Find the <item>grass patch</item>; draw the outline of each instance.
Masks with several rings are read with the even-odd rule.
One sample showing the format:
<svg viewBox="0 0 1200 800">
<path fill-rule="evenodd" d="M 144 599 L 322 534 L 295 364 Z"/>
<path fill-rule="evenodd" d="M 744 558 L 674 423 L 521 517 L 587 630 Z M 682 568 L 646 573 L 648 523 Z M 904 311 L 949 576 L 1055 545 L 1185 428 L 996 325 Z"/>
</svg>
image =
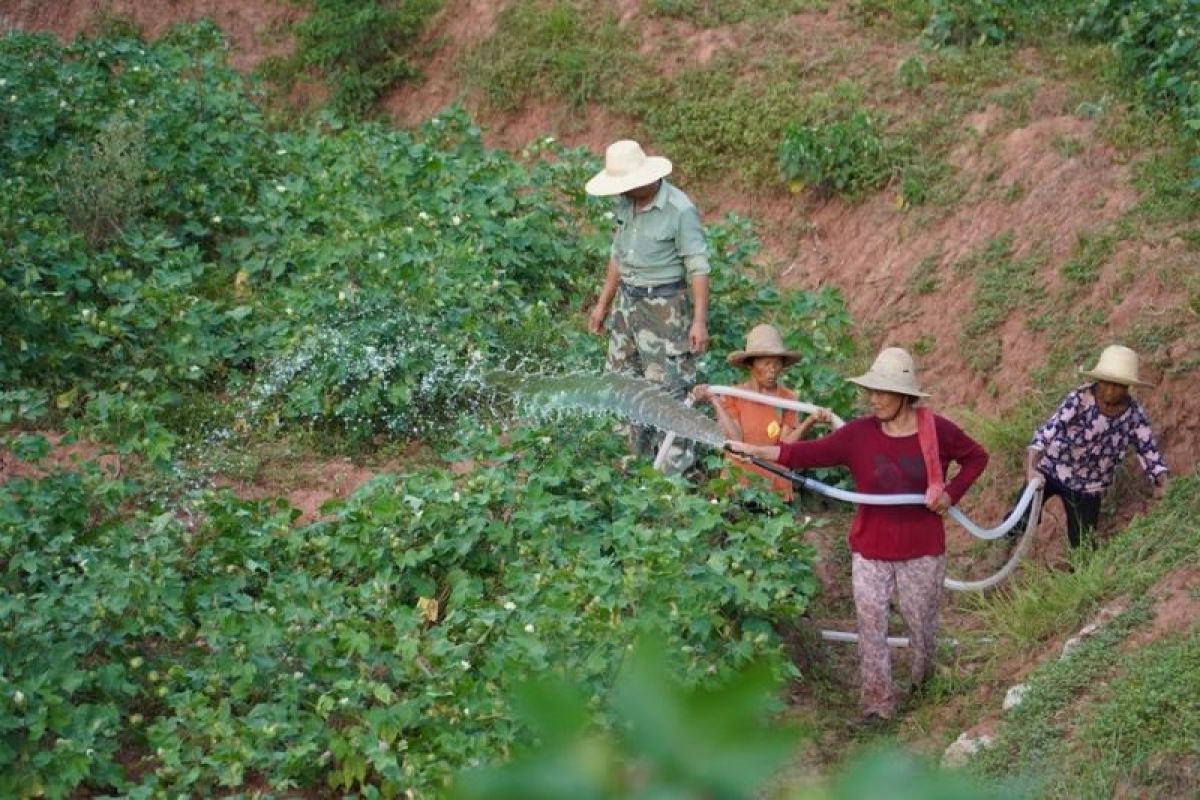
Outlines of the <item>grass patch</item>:
<svg viewBox="0 0 1200 800">
<path fill-rule="evenodd" d="M 637 31 L 619 28 L 615 14 L 591 14 L 578 4 L 565 0 L 549 3 L 523 0 L 504 10 L 498 18 L 496 33 L 482 44 L 467 58 L 464 69 L 466 83 L 483 93 L 489 106 L 502 111 L 517 111 L 530 99 L 557 100 L 575 111 L 591 102 L 605 103 L 614 100 L 616 87 L 629 75 L 637 72 L 638 58 L 630 43 Z"/>
<path fill-rule="evenodd" d="M 1189 631 L 1137 648 L 1125 665 L 1126 672 L 1108 686 L 1108 698 L 1086 716 L 1075 732 L 1076 748 L 1063 769 L 1056 770 L 1046 789 L 1048 794 L 1060 796 L 1076 793 L 1086 796 L 1114 796 L 1119 785 L 1123 790 L 1139 789 L 1148 795 L 1184 797 L 1193 788 L 1198 758 L 1196 742 L 1200 740 L 1200 634 L 1194 624 Z"/>
<path fill-rule="evenodd" d="M 972 308 L 964 324 L 960 342 L 968 363 L 973 369 L 982 372 L 994 366 L 999 361 L 1001 354 L 1000 340 L 993 333 L 1013 311 L 1022 306 L 1028 307 L 1043 295 L 1044 290 L 1033 282 L 1044 257 L 1036 248 L 1020 259 L 1014 255 L 1015 233 L 1009 231 L 989 241 L 980 249 L 955 265 L 955 271 L 960 274 L 974 274 L 976 282 Z"/>
<path fill-rule="evenodd" d="M 844 88 L 831 94 L 803 95 L 803 85 L 797 77 L 784 74 L 765 81 L 739 79 L 740 61 L 723 57 L 706 66 L 687 71 L 673 81 L 660 76 L 644 77 L 617 105 L 617 110 L 634 116 L 690 178 L 711 178 L 736 176 L 749 183 L 768 184 L 778 181 L 775 160 L 763 155 L 776 152 L 789 120 L 816 115 L 823 106 L 849 102 Z"/>
<path fill-rule="evenodd" d="M 810 9 L 823 9 L 828 5 L 827 0 L 648 0 L 644 10 L 651 16 L 684 20 L 705 28 L 739 23 L 749 20 L 774 20 L 787 15 Z"/>
<path fill-rule="evenodd" d="M 934 293 L 941 287 L 940 266 L 943 256 L 940 250 L 923 257 L 910 274 L 908 285 L 910 290 L 919 295 L 926 295 Z"/>
<path fill-rule="evenodd" d="M 1045 662 L 1030 675 L 1026 682 L 1028 689 L 1022 702 L 1005 719 L 992 746 L 983 751 L 971 767 L 991 776 L 1022 775 L 1039 782 L 1042 775 L 1056 770 L 1068 749 L 1070 726 L 1075 716 L 1068 711 L 1113 673 L 1123 660 L 1120 645 L 1136 627 L 1149 621 L 1150 613 L 1144 600 L 1121 613 L 1079 644 L 1068 657 Z"/>
<path fill-rule="evenodd" d="M 1101 267 L 1109 260 L 1118 242 L 1128 237 L 1128 226 L 1115 226 L 1110 229 L 1093 233 L 1079 233 L 1075 250 L 1071 258 L 1061 266 L 1060 271 L 1064 279 L 1069 283 L 1078 285 L 1093 284 L 1098 278 Z"/>
<path fill-rule="evenodd" d="M 1098 598 L 1105 596 L 1107 560 L 1098 556 L 1096 551 L 1081 549 L 1072 552 L 1073 571 L 1065 573 L 1041 564 L 1028 563 L 1000 590 L 989 596 L 971 595 L 968 601 L 977 599 L 978 607 L 973 609 L 981 623 L 998 642 L 997 650 L 1007 653 L 1022 652 L 1033 654 L 1043 643 L 1064 632 L 1078 628 L 1097 607 Z"/>
</svg>

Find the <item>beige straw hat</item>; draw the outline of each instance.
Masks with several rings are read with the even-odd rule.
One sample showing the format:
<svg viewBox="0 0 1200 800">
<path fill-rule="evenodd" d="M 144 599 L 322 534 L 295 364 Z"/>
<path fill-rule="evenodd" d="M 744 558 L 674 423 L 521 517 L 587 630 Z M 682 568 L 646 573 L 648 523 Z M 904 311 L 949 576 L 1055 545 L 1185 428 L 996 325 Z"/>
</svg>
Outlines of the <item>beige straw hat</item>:
<svg viewBox="0 0 1200 800">
<path fill-rule="evenodd" d="M 1095 367 L 1090 370 L 1080 369 L 1080 374 L 1090 379 L 1128 386 L 1152 387 L 1154 384 L 1139 379 L 1139 358 L 1136 352 L 1129 348 L 1119 345 L 1110 345 L 1103 350 Z"/>
<path fill-rule="evenodd" d="M 606 150 L 605 167 L 586 183 L 585 190 L 588 194 L 595 196 L 609 196 L 621 194 L 632 189 L 648 185 L 672 172 L 672 164 L 667 158 L 656 156 L 647 156 L 639 144 L 632 140 L 620 140 L 610 145 Z"/>
<path fill-rule="evenodd" d="M 929 397 L 929 394 L 921 390 L 916 378 L 916 370 L 912 357 L 906 350 L 896 347 L 889 347 L 880 351 L 869 370 L 864 374 L 847 380 L 868 389 L 891 392 L 918 397 Z"/>
<path fill-rule="evenodd" d="M 800 354 L 787 349 L 778 330 L 774 326 L 767 324 L 762 324 L 753 328 L 747 336 L 744 350 L 732 352 L 726 359 L 729 364 L 737 366 L 746 366 L 748 361 L 758 357 L 777 357 L 781 359 L 784 367 L 791 366 L 801 360 Z"/>
</svg>

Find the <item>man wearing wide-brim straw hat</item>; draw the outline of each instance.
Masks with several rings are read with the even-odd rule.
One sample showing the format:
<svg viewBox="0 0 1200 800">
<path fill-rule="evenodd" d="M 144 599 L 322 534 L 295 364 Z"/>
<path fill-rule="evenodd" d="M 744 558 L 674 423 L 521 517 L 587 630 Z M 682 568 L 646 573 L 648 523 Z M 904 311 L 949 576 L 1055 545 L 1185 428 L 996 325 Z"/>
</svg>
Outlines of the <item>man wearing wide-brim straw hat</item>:
<svg viewBox="0 0 1200 800">
<path fill-rule="evenodd" d="M 667 158 L 647 155 L 636 141 L 620 140 L 607 147 L 604 168 L 589 180 L 585 187 L 588 195 L 617 198 L 613 213 L 615 228 L 606 275 L 600 294 L 588 317 L 589 331 L 602 335 L 611 310 L 607 370 L 637 376 L 659 383 L 681 401 L 695 380 L 695 358 L 708 347 L 709 261 L 699 213 L 687 195 L 664 179 L 673 169 Z M 693 460 L 689 447 L 673 444 L 667 460 L 667 470 L 675 473 L 683 471 Z M 646 429 L 633 429 L 634 452 L 652 458 L 655 450 L 654 432 Z"/>
<path fill-rule="evenodd" d="M 796 412 L 749 400 L 730 396 L 721 397 L 711 393 L 707 385 L 701 384 L 692 389 L 692 397 L 698 402 L 712 402 L 718 421 L 727 439 L 758 445 L 769 445 L 800 440 L 816 422 L 830 422 L 829 411 L 823 410 L 800 421 Z M 745 350 L 733 351 L 727 358 L 728 363 L 748 370 L 748 379 L 736 387 L 760 394 L 791 401 L 797 400 L 794 392 L 779 383 L 783 371 L 800 360 L 800 354 L 787 349 L 778 330 L 768 323 L 753 327 L 746 338 Z M 734 462 L 739 469 L 759 474 L 770 480 L 771 488 L 788 500 L 792 499 L 793 487 L 791 482 L 753 464 L 734 458 Z"/>
<path fill-rule="evenodd" d="M 1029 478 L 1041 477 L 1045 482 L 1044 499 L 1059 496 L 1066 511 L 1068 540 L 1072 549 L 1091 539 L 1089 534 L 1097 527 L 1102 496 L 1113 480 L 1116 470 L 1132 444 L 1145 475 L 1155 487 L 1156 496 L 1163 494 L 1169 477 L 1169 470 L 1163 458 L 1144 409 L 1130 394 L 1131 386 L 1148 387 L 1154 385 L 1140 378 L 1138 353 L 1125 346 L 1111 345 L 1103 350 L 1095 366 L 1079 372 L 1090 381 L 1069 392 L 1056 410 L 1034 434 L 1027 450 L 1026 471 Z"/>
<path fill-rule="evenodd" d="M 859 492 L 874 494 L 924 494 L 926 505 L 885 506 L 860 504 L 851 523 L 849 542 L 852 558 L 852 583 L 859 641 L 861 705 L 864 723 L 873 724 L 894 715 L 897 704 L 887 640 L 889 602 L 893 593 L 910 634 L 910 682 L 917 688 L 933 674 L 938 612 L 945 569 L 945 532 L 942 515 L 959 500 L 987 465 L 988 457 L 983 448 L 949 420 L 918 404 L 928 394 L 921 388 L 911 355 L 900 347 L 882 349 L 866 373 L 847 379 L 865 389 L 871 412 L 818 439 L 763 446 L 730 441 L 729 448 L 795 469 L 847 465 Z M 959 469 L 950 480 L 943 480 L 952 461 Z"/>
</svg>

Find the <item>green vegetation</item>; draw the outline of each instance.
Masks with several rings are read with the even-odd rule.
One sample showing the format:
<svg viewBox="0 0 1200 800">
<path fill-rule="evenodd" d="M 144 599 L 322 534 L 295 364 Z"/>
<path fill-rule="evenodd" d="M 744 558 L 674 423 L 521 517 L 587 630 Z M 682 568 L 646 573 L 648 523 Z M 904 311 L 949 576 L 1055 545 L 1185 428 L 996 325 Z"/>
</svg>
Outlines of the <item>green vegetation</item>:
<svg viewBox="0 0 1200 800">
<path fill-rule="evenodd" d="M 734 24 L 748 20 L 769 20 L 804 10 L 824 8 L 829 0 L 649 0 L 645 10 L 652 16 L 667 17 L 686 20 L 703 27 L 712 27 Z"/>
<path fill-rule="evenodd" d="M 1071 573 L 1025 568 L 999 593 L 979 600 L 977 610 L 987 629 L 999 637 L 992 650 L 1010 659 L 1014 653 L 1041 653 L 1048 638 L 1075 630 L 1101 607 L 1115 603 L 1121 610 L 1062 659 L 1047 661 L 1026 678 L 1029 689 L 1022 703 L 1003 720 L 994 746 L 984 751 L 976 766 L 989 775 L 1024 776 L 1036 790 L 1032 796 L 1110 796 L 1118 786 L 1135 786 L 1153 793 L 1171 793 L 1172 787 L 1185 785 L 1195 754 L 1197 668 L 1195 655 L 1199 632 L 1193 624 L 1151 644 L 1129 642 L 1150 620 L 1151 603 L 1145 592 L 1169 572 L 1196 568 L 1197 529 L 1191 522 L 1200 508 L 1200 483 L 1193 477 L 1176 479 L 1164 502 L 1096 551 L 1075 553 Z"/>
<path fill-rule="evenodd" d="M 520 109 L 529 98 L 556 99 L 576 112 L 589 103 L 613 102 L 622 83 L 628 82 L 637 62 L 636 51 L 629 46 L 628 33 L 618 28 L 616 17 L 610 13 L 591 16 L 570 0 L 556 0 L 548 4 L 533 0 L 521 0 L 503 10 L 498 19 L 496 33 L 482 44 L 466 63 L 464 70 L 468 84 L 480 89 L 491 106 L 508 111 Z"/>
<path fill-rule="evenodd" d="M 956 272 L 973 274 L 975 281 L 972 309 L 965 322 L 960 339 L 962 349 L 971 367 L 980 373 L 997 364 L 1001 353 L 999 339 L 995 332 L 1016 308 L 1029 307 L 1041 297 L 1044 291 L 1033 282 L 1042 257 L 1035 247 L 1023 257 L 1017 258 L 1014 253 L 1015 234 L 1010 231 L 989 241 L 977 252 L 970 255 L 955 265 Z"/>
<path fill-rule="evenodd" d="M 519 158 L 486 149 L 472 120 L 455 110 L 410 133 L 325 119 L 320 129 L 272 130 L 221 56 L 222 42 L 209 25 L 178 29 L 153 47 L 122 34 L 61 47 L 49 38 L 10 33 L 0 43 L 0 68 L 9 97 L 0 133 L 0 240 L 9 257 L 0 269 L 4 337 L 0 415 L 9 426 L 73 428 L 128 456 L 118 479 L 93 467 L 0 486 L 0 761 L 0 794 L 213 794 L 248 790 L 432 794 L 463 766 L 497 760 L 532 738 L 506 711 L 518 680 L 553 668 L 597 698 L 607 694 L 629 644 L 646 632 L 678 654 L 677 678 L 694 687 L 782 648 L 782 638 L 815 593 L 811 551 L 777 498 L 698 470 L 695 486 L 621 463 L 622 443 L 603 421 L 514 422 L 510 401 L 483 379 L 490 369 L 595 370 L 602 345 L 575 314 L 600 280 L 608 236 L 607 207 L 581 192 L 594 157 L 542 143 Z M 462 476 L 419 464 L 370 483 L 348 501 L 326 506 L 323 521 L 301 527 L 285 502 L 244 502 L 206 486 L 207 456 L 290 435 L 319 438 L 330 451 L 353 452 L 419 436 L 446 460 L 473 458 L 480 466 Z M 748 262 L 758 246 L 746 220 L 731 218 L 711 228 L 714 289 L 727 299 L 713 315 L 714 345 L 730 351 L 753 323 L 771 318 L 807 358 L 794 377 L 845 412 L 850 394 L 839 376 L 852 347 L 846 308 L 835 291 L 784 293 L 761 284 Z M 49 449 L 39 436 L 15 436 L 9 450 L 34 461 Z"/>
<path fill-rule="evenodd" d="M 419 77 L 419 71 L 415 65 L 414 50 L 429 20 L 441 7 L 441 0 L 294 0 L 308 7 L 309 13 L 290 28 L 297 42 L 294 52 L 286 58 L 272 60 L 262 67 L 265 74 L 287 85 L 316 71 L 331 87 L 330 104 L 337 112 L 350 117 L 368 116 L 382 94 L 400 82 Z"/>
<path fill-rule="evenodd" d="M 1110 43 L 1121 54 L 1123 77 L 1132 80 L 1143 97 L 1153 104 L 1178 111 L 1185 127 L 1194 134 L 1200 132 L 1200 7 L 1189 0 L 1090 0 L 1075 25 L 1075 30 L 1090 39 Z"/>
<path fill-rule="evenodd" d="M 792 125 L 786 131 L 779 147 L 780 171 L 785 180 L 809 186 L 822 194 L 838 193 L 854 198 L 878 188 L 892 176 L 892 160 L 871 116 L 866 111 L 858 111 L 846 120 L 817 125 Z"/>
<path fill-rule="evenodd" d="M 769 154 L 774 152 L 787 123 L 799 110 L 799 82 L 783 74 L 765 83 L 740 79 L 738 61 L 722 57 L 707 66 L 690 69 L 674 80 L 651 76 L 644 77 L 633 84 L 617 105 L 618 109 L 639 119 L 642 126 L 665 150 L 687 175 L 703 179 L 718 179 L 731 174 L 747 182 L 769 182 L 777 177 Z"/>
</svg>

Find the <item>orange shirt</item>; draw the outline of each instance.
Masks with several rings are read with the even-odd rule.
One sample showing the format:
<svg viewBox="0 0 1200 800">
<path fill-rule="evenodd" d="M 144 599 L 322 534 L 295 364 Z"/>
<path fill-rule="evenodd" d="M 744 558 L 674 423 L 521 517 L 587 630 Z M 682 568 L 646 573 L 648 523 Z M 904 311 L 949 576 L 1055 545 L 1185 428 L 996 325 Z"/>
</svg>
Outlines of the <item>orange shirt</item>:
<svg viewBox="0 0 1200 800">
<path fill-rule="evenodd" d="M 728 412 L 741 426 L 744 442 L 757 445 L 778 445 L 783 427 L 797 428 L 799 424 L 797 412 L 729 396 L 722 396 L 717 399 Z M 732 461 L 736 466 L 745 471 L 763 475 L 770 480 L 772 489 L 779 492 L 789 501 L 792 497 L 792 486 L 790 482 L 756 466 L 739 461 Z M 796 400 L 795 393 L 778 385 L 776 390 L 758 392 L 782 399 Z M 753 387 L 742 383 L 738 388 L 754 391 Z"/>
</svg>

